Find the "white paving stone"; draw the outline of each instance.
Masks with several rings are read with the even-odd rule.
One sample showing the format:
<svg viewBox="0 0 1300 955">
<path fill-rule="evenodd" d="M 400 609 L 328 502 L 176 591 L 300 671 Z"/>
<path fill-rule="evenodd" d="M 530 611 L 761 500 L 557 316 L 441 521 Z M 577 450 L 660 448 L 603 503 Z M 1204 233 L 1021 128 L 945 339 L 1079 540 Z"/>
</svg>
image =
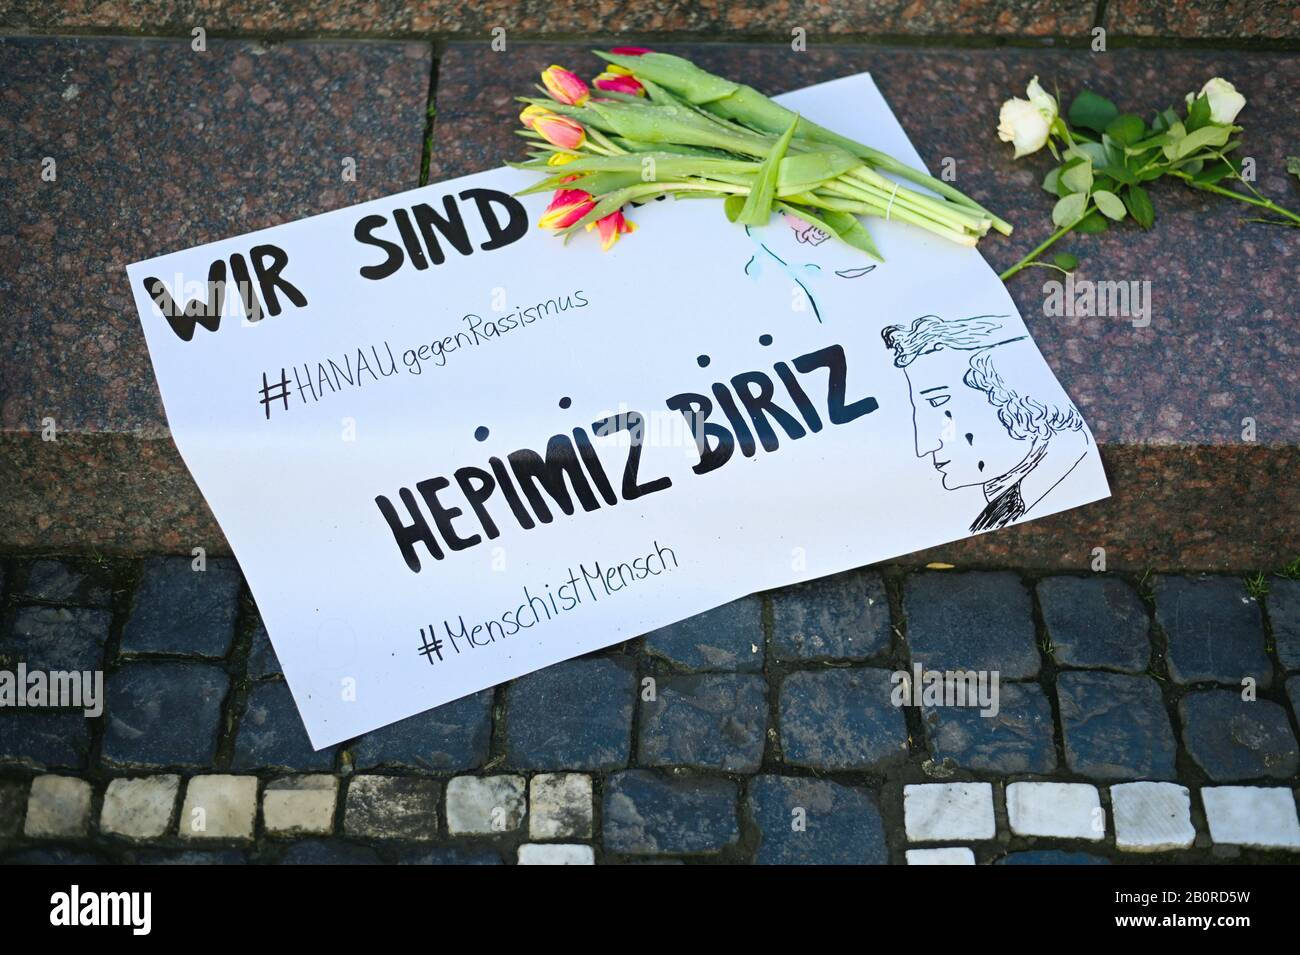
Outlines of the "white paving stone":
<svg viewBox="0 0 1300 955">
<path fill-rule="evenodd" d="M 75 837 L 85 835 L 89 827 L 93 789 L 90 783 L 77 778 L 52 775 L 44 775 L 33 779 L 29 793 L 24 831 L 28 837 L 41 838 Z"/>
<path fill-rule="evenodd" d="M 589 776 L 579 773 L 536 774 L 530 781 L 529 794 L 529 836 L 534 839 L 590 838 L 592 833 L 592 782 Z"/>
<path fill-rule="evenodd" d="M 454 835 L 494 834 L 514 830 L 520 826 L 525 812 L 525 780 L 521 776 L 502 775 L 483 777 L 461 776 L 448 781 L 446 795 L 446 812 L 449 832 Z"/>
<path fill-rule="evenodd" d="M 904 787 L 904 808 L 906 833 L 909 841 L 939 841 L 992 839 L 996 833 L 992 788 L 991 784 L 982 782 L 962 782 L 956 783 L 909 785 Z"/>
<path fill-rule="evenodd" d="M 947 847 L 930 849 L 915 849 L 906 851 L 907 865 L 976 865 L 974 853 L 971 849 L 963 847 Z"/>
<path fill-rule="evenodd" d="M 1191 818 L 1190 793 L 1186 787 L 1173 783 L 1143 781 L 1110 786 L 1110 792 L 1117 848 L 1138 852 L 1153 852 L 1187 848 L 1193 845 L 1196 834 Z"/>
<path fill-rule="evenodd" d="M 1250 847 L 1300 849 L 1300 828 L 1295 801 L 1289 789 L 1276 787 L 1224 786 L 1202 788 L 1201 793 L 1211 837 L 1215 843 L 1232 844 Z"/>
<path fill-rule="evenodd" d="M 282 778 L 269 782 L 264 792 L 262 805 L 263 821 L 267 832 L 276 835 L 313 834 L 327 834 L 332 831 L 339 787 L 339 779 L 327 773 Z"/>
<path fill-rule="evenodd" d="M 136 840 L 156 839 L 166 834 L 170 826 L 180 788 L 180 777 L 176 775 L 157 775 L 130 779 L 121 778 L 112 780 L 107 787 L 100 818 L 100 831 Z"/>
<path fill-rule="evenodd" d="M 591 846 L 578 844 L 522 844 L 518 850 L 518 865 L 595 865 L 594 852 Z"/>
<path fill-rule="evenodd" d="M 1007 786 L 1006 799 L 1009 823 L 1014 833 L 1025 836 L 1039 836 L 1100 841 L 1105 835 L 1105 817 L 1097 787 L 1083 783 L 1017 782 Z"/>
<path fill-rule="evenodd" d="M 178 832 L 181 837 L 195 839 L 249 839 L 253 837 L 256 819 L 258 778 L 251 776 L 213 774 L 193 777 L 188 784 L 181 816 L 178 823 Z"/>
</svg>

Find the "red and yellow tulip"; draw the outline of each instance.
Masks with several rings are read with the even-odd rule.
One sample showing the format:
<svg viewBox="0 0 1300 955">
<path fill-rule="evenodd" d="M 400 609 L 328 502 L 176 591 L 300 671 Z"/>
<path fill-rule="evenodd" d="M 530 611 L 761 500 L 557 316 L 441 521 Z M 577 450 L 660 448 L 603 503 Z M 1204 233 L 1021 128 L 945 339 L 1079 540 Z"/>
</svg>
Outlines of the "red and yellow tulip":
<svg viewBox="0 0 1300 955">
<path fill-rule="evenodd" d="M 572 72 L 557 65 L 552 65 L 541 73 L 542 82 L 550 96 L 558 102 L 568 105 L 583 106 L 590 97 L 589 89 L 584 81 Z"/>
<path fill-rule="evenodd" d="M 588 223 L 586 227 L 587 231 L 597 229 L 601 238 L 602 250 L 607 252 L 616 243 L 622 234 L 628 234 L 636 230 L 636 224 L 626 219 L 621 210 L 602 218 L 593 223 Z"/>
<path fill-rule="evenodd" d="M 593 85 L 599 90 L 641 96 L 646 95 L 643 85 L 632 76 L 630 72 L 621 67 L 613 66 L 593 79 Z"/>
<path fill-rule="evenodd" d="M 590 193 L 579 189 L 561 189 L 556 191 L 551 202 L 537 222 L 539 227 L 553 231 L 560 231 L 580 221 L 597 204 Z"/>
<path fill-rule="evenodd" d="M 537 132 L 551 144 L 567 150 L 578 150 L 586 141 L 586 133 L 584 127 L 573 119 L 554 113 L 540 106 L 530 105 L 520 113 L 520 120 L 523 125 Z"/>
</svg>

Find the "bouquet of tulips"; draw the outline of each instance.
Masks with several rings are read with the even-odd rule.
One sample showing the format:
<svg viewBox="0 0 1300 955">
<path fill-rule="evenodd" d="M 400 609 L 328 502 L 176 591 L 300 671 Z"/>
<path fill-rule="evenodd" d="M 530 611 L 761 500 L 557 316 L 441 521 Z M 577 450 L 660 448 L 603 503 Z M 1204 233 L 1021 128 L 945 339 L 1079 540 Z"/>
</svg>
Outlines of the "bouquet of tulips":
<svg viewBox="0 0 1300 955">
<path fill-rule="evenodd" d="M 1012 226 L 950 185 L 885 154 L 804 119 L 751 88 L 704 71 L 685 58 L 625 46 L 597 54 L 610 64 L 589 86 L 573 72 L 553 65 L 541 74 L 545 98 L 522 97 L 521 133 L 535 147 L 528 161 L 511 165 L 544 173 L 546 178 L 524 193 L 557 190 L 539 225 L 566 237 L 581 228 L 598 230 L 605 249 L 636 227 L 626 219 L 629 207 L 663 196 L 721 198 L 728 220 L 748 226 L 762 226 L 774 211 L 790 214 L 875 258 L 880 255 L 860 215 L 904 221 L 962 245 L 974 246 L 991 228 L 1008 235 Z M 901 180 L 924 187 L 924 191 L 909 188 Z"/>
</svg>

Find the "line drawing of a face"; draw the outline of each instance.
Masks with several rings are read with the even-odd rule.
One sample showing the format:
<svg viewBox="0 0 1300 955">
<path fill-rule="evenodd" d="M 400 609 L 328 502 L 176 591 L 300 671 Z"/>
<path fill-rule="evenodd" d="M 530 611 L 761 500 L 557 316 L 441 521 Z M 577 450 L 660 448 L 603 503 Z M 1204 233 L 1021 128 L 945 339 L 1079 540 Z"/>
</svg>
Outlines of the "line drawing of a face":
<svg viewBox="0 0 1300 955">
<path fill-rule="evenodd" d="M 969 386 L 962 380 L 970 366 L 971 352 L 943 349 L 918 357 L 904 369 L 912 401 L 916 456 L 920 459 L 930 455 L 934 467 L 941 474 L 943 486 L 949 490 L 986 483 L 991 479 L 1010 472 L 1026 458 L 1033 442 L 1012 439 L 985 392 Z"/>
<path fill-rule="evenodd" d="M 969 527 L 973 533 L 996 528 L 1019 520 L 1073 471 L 1092 446 L 1081 416 L 1056 385 L 1035 377 L 1041 361 L 1028 335 L 1003 330 L 1007 316 L 989 315 L 950 320 L 927 314 L 907 325 L 892 325 L 882 329 L 882 339 L 906 377 L 911 402 L 916 457 L 929 457 L 946 490 L 981 486 L 986 504 Z"/>
</svg>

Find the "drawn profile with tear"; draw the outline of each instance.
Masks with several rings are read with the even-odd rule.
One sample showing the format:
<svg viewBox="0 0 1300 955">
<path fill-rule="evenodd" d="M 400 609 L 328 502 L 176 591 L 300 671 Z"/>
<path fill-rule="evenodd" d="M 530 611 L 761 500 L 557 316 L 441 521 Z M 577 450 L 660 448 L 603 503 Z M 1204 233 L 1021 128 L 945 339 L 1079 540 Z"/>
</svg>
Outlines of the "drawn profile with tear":
<svg viewBox="0 0 1300 955">
<path fill-rule="evenodd" d="M 1021 519 L 1065 479 L 1095 447 L 1082 417 L 1053 379 L 1029 380 L 1034 371 L 1003 375 L 1003 369 L 1033 369 L 1046 366 L 1037 355 L 1024 354 L 1035 349 L 1029 335 L 1003 329 L 1008 316 L 980 316 L 950 320 L 927 314 L 908 325 L 892 325 L 881 330 L 885 346 L 894 352 L 893 362 L 907 377 L 912 406 L 917 458 L 930 457 L 946 490 L 982 486 L 986 505 L 970 524 L 971 533 L 998 528 Z"/>
</svg>

